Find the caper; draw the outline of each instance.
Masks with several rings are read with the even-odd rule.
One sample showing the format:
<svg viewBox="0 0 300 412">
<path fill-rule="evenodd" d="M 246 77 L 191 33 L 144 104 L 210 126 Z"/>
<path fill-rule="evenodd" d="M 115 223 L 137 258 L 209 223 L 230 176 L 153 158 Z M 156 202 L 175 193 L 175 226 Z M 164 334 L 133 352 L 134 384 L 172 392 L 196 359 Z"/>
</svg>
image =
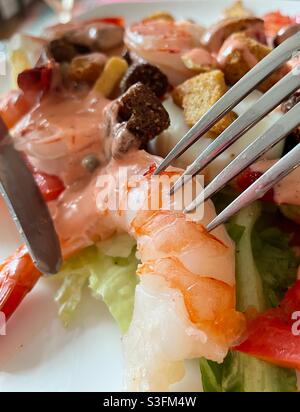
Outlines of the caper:
<svg viewBox="0 0 300 412">
<path fill-rule="evenodd" d="M 82 159 L 82 166 L 88 171 L 92 173 L 93 172 L 100 166 L 100 162 L 98 158 L 95 154 L 89 154 Z"/>
</svg>

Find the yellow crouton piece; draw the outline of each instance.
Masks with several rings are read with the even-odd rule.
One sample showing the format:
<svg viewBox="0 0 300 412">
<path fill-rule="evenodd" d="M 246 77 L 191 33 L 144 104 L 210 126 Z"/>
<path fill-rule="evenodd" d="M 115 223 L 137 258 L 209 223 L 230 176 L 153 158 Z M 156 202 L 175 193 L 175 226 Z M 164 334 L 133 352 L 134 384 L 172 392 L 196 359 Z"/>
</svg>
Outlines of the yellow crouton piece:
<svg viewBox="0 0 300 412">
<path fill-rule="evenodd" d="M 102 94 L 106 97 L 110 97 L 110 96 L 114 90 L 119 84 L 121 80 L 128 68 L 128 64 L 123 58 L 114 56 L 109 59 L 106 63 L 104 68 L 101 74 L 94 85 L 94 90 Z"/>
<path fill-rule="evenodd" d="M 191 128 L 226 92 L 228 89 L 224 79 L 224 74 L 219 70 L 214 70 L 209 72 L 200 74 L 186 81 L 174 89 L 172 96 L 175 103 L 179 106 L 183 108 L 186 122 Z M 212 127 L 210 131 L 214 134 L 219 135 L 238 117 L 233 111 L 224 116 L 221 120 Z"/>
<path fill-rule="evenodd" d="M 220 52 L 218 59 L 221 64 L 222 70 L 224 71 L 226 82 L 231 85 L 235 84 L 239 80 L 257 63 L 265 57 L 271 52 L 271 48 L 247 36 L 244 33 L 240 32 L 231 35 L 225 42 Z M 258 86 L 258 89 L 263 92 L 267 91 L 271 87 L 284 76 L 287 72 L 286 66 L 282 68 L 277 70 Z M 222 50 L 226 49 L 226 44 L 231 44 L 226 51 L 224 59 L 222 56 Z"/>
<path fill-rule="evenodd" d="M 157 11 L 152 14 L 148 16 L 147 16 L 142 20 L 144 21 L 159 20 L 174 21 L 174 17 L 169 13 L 164 11 Z"/>
<path fill-rule="evenodd" d="M 224 10 L 224 14 L 223 12 L 225 18 L 242 18 L 246 17 L 253 16 L 253 13 L 248 9 L 244 6 L 243 1 L 239 0 L 237 0 L 229 7 Z"/>
<path fill-rule="evenodd" d="M 196 74 L 201 73 L 203 73 L 216 69 L 216 64 L 200 64 L 193 60 L 188 54 L 184 54 L 182 57 L 181 55 L 181 59 L 186 67 L 187 68 L 192 71 Z"/>
</svg>

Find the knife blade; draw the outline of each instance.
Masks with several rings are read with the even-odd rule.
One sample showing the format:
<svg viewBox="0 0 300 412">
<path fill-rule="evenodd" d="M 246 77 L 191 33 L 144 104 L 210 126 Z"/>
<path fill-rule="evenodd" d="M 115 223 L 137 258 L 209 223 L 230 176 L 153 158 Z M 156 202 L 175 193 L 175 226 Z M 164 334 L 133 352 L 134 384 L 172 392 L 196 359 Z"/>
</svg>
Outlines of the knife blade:
<svg viewBox="0 0 300 412">
<path fill-rule="evenodd" d="M 4 122 L 0 116 L 0 192 L 3 196 L 11 215 L 35 265 L 43 274 L 53 274 L 57 273 L 61 265 L 62 259 L 60 244 L 50 213 L 36 184 L 33 175 L 27 167 L 20 153 L 15 149 L 9 132 Z"/>
</svg>

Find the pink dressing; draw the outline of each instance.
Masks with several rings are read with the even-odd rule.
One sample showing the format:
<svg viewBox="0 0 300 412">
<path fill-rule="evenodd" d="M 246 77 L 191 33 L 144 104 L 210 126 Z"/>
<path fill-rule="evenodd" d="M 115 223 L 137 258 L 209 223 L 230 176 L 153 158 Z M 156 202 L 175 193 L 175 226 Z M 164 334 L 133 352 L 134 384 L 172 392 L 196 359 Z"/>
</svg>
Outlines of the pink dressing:
<svg viewBox="0 0 300 412">
<path fill-rule="evenodd" d="M 274 186 L 274 201 L 278 204 L 283 204 L 300 205 L 300 167 L 296 168 L 296 169 Z M 271 167 L 276 161 L 274 160 L 262 160 L 257 162 L 251 166 L 251 170 L 257 171 L 263 173 Z"/>
<path fill-rule="evenodd" d="M 182 58 L 188 60 L 192 61 L 195 65 L 202 66 L 207 66 L 216 65 L 216 60 L 212 55 L 212 54 L 203 48 L 193 48 L 182 55 Z"/>
<path fill-rule="evenodd" d="M 60 176 L 67 184 L 79 178 L 84 171 L 79 160 L 88 153 L 96 153 L 100 155 L 99 161 L 105 161 L 109 155 L 110 146 L 105 132 L 104 111 L 109 101 L 100 94 L 92 93 L 88 94 L 52 91 L 26 115 L 22 119 L 11 131 L 16 148 L 26 153 L 35 167 L 41 171 Z"/>
<path fill-rule="evenodd" d="M 255 38 L 261 41 L 265 42 L 264 28 L 264 24 L 262 20 L 256 17 L 248 17 L 223 19 L 216 24 L 211 26 L 204 34 L 202 38 L 202 43 L 207 49 L 216 54 L 217 54 L 221 47 L 224 42 L 230 35 L 236 32 L 244 32 L 247 36 Z"/>
<path fill-rule="evenodd" d="M 49 205 L 52 217 L 66 256 L 74 252 L 92 244 L 96 241 L 111 237 L 116 232 L 120 232 L 128 230 L 127 223 L 119 209 L 115 210 L 109 210 L 108 204 L 113 192 L 117 192 L 121 197 L 123 192 L 128 190 L 128 182 L 130 178 L 138 176 L 143 180 L 143 173 L 149 169 L 149 166 L 155 162 L 159 163 L 161 159 L 151 155 L 142 150 L 134 150 L 122 158 L 117 160 L 113 159 L 105 166 L 97 170 L 96 174 L 89 179 L 83 179 L 69 187 L 65 191 L 58 200 Z M 126 175 L 119 179 L 122 170 L 126 170 Z"/>
<path fill-rule="evenodd" d="M 102 220 L 97 208 L 97 195 L 98 191 L 96 183 L 97 176 L 94 176 L 90 181 L 84 179 L 74 184 L 67 189 L 57 201 L 50 204 L 50 211 L 54 221 L 55 227 L 59 236 L 61 244 L 63 245 L 64 255 L 67 256 L 92 244 L 96 241 L 107 238 L 113 235 L 114 231 L 114 227 L 108 218 Z"/>
<path fill-rule="evenodd" d="M 220 66 L 222 67 L 226 64 L 228 56 L 235 50 L 242 52 L 243 56 L 249 67 L 250 68 L 254 67 L 258 62 L 257 58 L 251 52 L 245 43 L 244 43 L 239 39 L 235 37 L 231 36 L 223 43 L 223 44 L 217 56 L 217 60 Z"/>
</svg>

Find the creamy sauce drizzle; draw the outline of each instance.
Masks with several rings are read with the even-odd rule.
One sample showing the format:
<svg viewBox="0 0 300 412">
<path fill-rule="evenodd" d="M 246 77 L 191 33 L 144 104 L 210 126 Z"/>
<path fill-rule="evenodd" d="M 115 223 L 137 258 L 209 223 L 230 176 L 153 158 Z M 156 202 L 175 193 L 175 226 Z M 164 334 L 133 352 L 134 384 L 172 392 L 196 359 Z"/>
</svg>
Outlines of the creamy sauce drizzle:
<svg viewBox="0 0 300 412">
<path fill-rule="evenodd" d="M 93 153 L 99 155 L 100 162 L 106 161 L 110 153 L 110 143 L 105 132 L 104 110 L 110 102 L 101 95 L 93 92 L 86 95 L 79 93 L 52 91 L 39 102 L 11 131 L 16 148 L 26 153 L 35 167 L 41 171 L 58 175 L 68 184 L 82 176 L 84 171 L 79 162 L 86 154 Z"/>
<path fill-rule="evenodd" d="M 232 54 L 233 51 L 237 50 L 241 52 L 242 52 L 243 57 L 249 67 L 250 68 L 254 67 L 258 62 L 257 58 L 251 52 L 245 43 L 244 43 L 239 39 L 231 36 L 224 42 L 217 56 L 217 60 L 220 66 L 223 67 L 227 62 L 228 57 Z"/>
<path fill-rule="evenodd" d="M 206 50 L 202 48 L 193 48 L 187 52 L 182 55 L 182 58 L 185 59 L 191 60 L 195 65 L 202 66 L 216 65 L 216 61 L 212 54 Z"/>
<path fill-rule="evenodd" d="M 264 25 L 262 20 L 254 17 L 248 21 L 248 29 L 242 23 L 244 19 L 240 19 L 240 23 L 238 25 L 239 19 L 225 19 L 214 25 L 205 32 L 202 38 L 202 44 L 212 52 L 217 54 L 222 45 L 231 34 L 242 31 L 248 36 L 258 39 L 264 39 Z M 236 20 L 236 25 L 232 24 L 232 20 Z M 231 24 L 233 26 L 230 28 Z"/>
</svg>

